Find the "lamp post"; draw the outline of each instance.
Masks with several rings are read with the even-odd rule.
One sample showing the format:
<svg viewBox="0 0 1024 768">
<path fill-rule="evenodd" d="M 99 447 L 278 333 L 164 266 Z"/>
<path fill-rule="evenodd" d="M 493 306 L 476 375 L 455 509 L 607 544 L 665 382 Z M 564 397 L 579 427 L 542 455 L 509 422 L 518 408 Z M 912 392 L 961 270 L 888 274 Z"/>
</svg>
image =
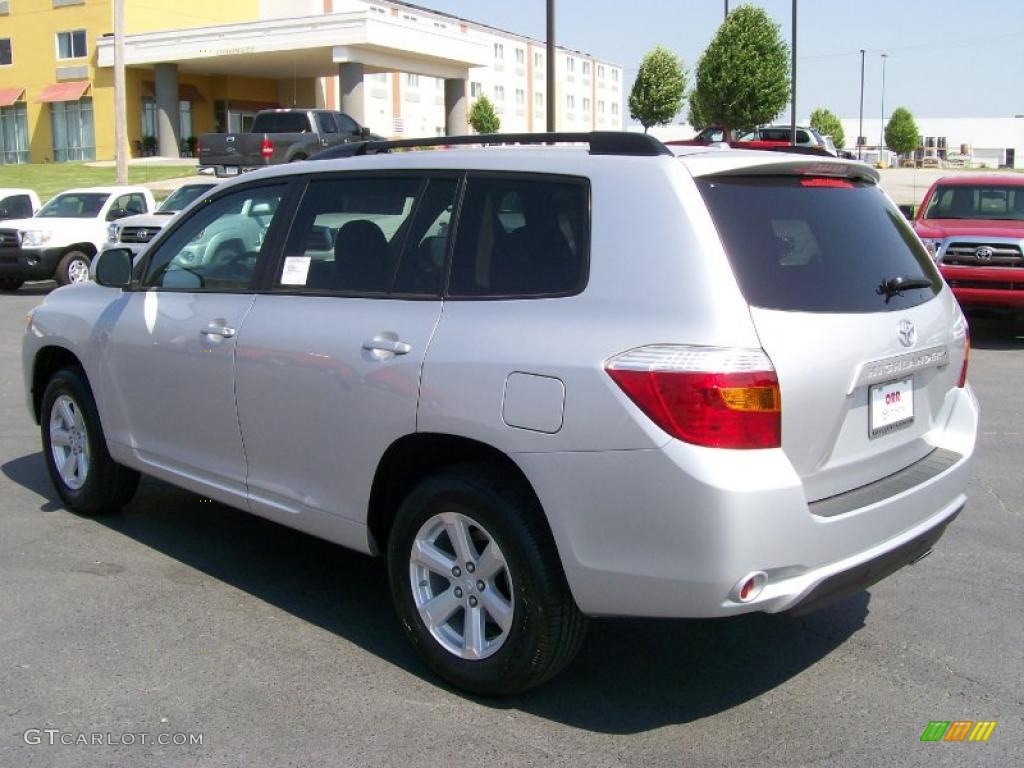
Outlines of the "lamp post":
<svg viewBox="0 0 1024 768">
<path fill-rule="evenodd" d="M 879 159 L 880 163 L 882 160 L 881 152 L 885 145 L 884 134 L 884 130 L 885 126 L 884 122 L 885 80 L 887 53 L 881 53 L 882 65 L 882 76 L 881 99 L 881 120 L 880 139 L 879 150 L 880 154 Z"/>
<path fill-rule="evenodd" d="M 792 0 L 791 18 L 792 26 L 792 38 L 791 87 L 792 91 L 791 96 L 791 145 L 795 146 L 797 142 L 796 114 L 797 64 L 797 0 Z"/>
<path fill-rule="evenodd" d="M 724 19 L 727 19 L 729 12 L 729 0 L 724 0 Z"/>
<path fill-rule="evenodd" d="M 858 153 L 858 160 L 862 160 L 863 140 L 864 134 L 863 127 L 864 97 L 865 54 L 865 49 L 860 49 L 861 61 L 860 86 L 860 102 L 859 125 L 859 129 L 857 141 Z"/>
<path fill-rule="evenodd" d="M 557 127 L 555 92 L 556 88 L 555 13 L 555 0 L 547 0 L 546 7 L 546 25 L 547 29 L 546 54 L 546 87 L 547 93 L 546 128 L 547 132 L 555 132 Z"/>
</svg>

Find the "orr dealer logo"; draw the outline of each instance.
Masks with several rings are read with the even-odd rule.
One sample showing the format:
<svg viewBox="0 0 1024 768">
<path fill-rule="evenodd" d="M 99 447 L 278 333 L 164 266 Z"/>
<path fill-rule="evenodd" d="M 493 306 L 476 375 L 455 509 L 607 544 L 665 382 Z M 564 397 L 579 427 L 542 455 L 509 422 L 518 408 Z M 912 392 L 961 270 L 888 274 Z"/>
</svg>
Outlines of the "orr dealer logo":
<svg viewBox="0 0 1024 768">
<path fill-rule="evenodd" d="M 987 742 L 998 722 L 995 721 L 930 721 L 919 740 L 923 742 L 935 742 L 939 741 L 954 742 L 970 741 L 975 742 Z"/>
</svg>

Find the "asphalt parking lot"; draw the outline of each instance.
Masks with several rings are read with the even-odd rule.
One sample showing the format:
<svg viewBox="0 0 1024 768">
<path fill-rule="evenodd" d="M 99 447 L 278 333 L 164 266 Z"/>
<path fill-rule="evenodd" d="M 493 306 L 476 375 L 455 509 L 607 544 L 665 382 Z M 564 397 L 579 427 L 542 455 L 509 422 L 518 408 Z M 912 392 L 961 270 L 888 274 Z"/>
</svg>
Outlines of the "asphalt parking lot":
<svg viewBox="0 0 1024 768">
<path fill-rule="evenodd" d="M 45 474 L 37 432 L 25 409 L 19 349 L 26 311 L 42 299 L 49 286 L 30 284 L 14 295 L 0 295 L 0 762 L 0 766 L 457 766 L 560 765 L 601 766 L 1004 766 L 1019 765 L 1024 754 L 1024 447 L 1024 325 L 975 320 L 970 379 L 982 403 L 983 421 L 968 506 L 929 558 L 843 603 L 803 618 L 757 615 L 714 621 L 596 620 L 581 655 L 559 679 L 527 695 L 500 701 L 474 699 L 448 689 L 428 675 L 402 637 L 389 600 L 384 564 L 159 483 L 145 480 L 135 501 L 120 514 L 90 520 L 62 510 Z M 995 720 L 998 724 L 987 743 L 921 743 L 920 736 L 931 720 Z M 200 735 L 202 744 L 153 744 L 160 734 Z M 80 735 L 127 744 L 68 744 Z M 45 729 L 57 729 L 53 746 Z"/>
</svg>

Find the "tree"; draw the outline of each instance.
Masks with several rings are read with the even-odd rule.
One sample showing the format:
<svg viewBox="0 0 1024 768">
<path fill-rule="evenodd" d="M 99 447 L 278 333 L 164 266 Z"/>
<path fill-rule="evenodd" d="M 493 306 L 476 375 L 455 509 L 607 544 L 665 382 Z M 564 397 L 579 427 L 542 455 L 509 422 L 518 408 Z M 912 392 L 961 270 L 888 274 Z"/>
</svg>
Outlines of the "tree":
<svg viewBox="0 0 1024 768">
<path fill-rule="evenodd" d="M 495 110 L 493 105 L 486 95 L 481 95 L 474 103 L 469 111 L 468 121 L 472 128 L 479 134 L 490 134 L 499 132 L 501 121 Z"/>
<path fill-rule="evenodd" d="M 810 120 L 810 127 L 821 133 L 819 134 L 830 136 L 837 148 L 843 148 L 845 143 L 845 135 L 839 118 L 833 113 L 827 109 L 823 108 L 818 108 L 811 113 Z"/>
<path fill-rule="evenodd" d="M 790 95 L 789 48 L 780 36 L 779 26 L 770 20 L 764 10 L 744 4 L 730 13 L 701 57 L 696 67 L 696 85 L 690 96 L 690 115 L 702 123 L 721 125 L 729 137 L 735 129 L 750 129 L 773 120 L 785 106 Z"/>
<path fill-rule="evenodd" d="M 884 134 L 887 147 L 901 156 L 907 154 L 918 148 L 920 140 L 919 131 L 910 111 L 900 106 L 894 110 L 885 128 Z"/>
<path fill-rule="evenodd" d="M 652 49 L 643 57 L 629 97 L 630 116 L 642 124 L 646 132 L 651 126 L 668 124 L 681 109 L 687 82 L 687 73 L 680 59 L 668 49 L 659 45 Z"/>
</svg>

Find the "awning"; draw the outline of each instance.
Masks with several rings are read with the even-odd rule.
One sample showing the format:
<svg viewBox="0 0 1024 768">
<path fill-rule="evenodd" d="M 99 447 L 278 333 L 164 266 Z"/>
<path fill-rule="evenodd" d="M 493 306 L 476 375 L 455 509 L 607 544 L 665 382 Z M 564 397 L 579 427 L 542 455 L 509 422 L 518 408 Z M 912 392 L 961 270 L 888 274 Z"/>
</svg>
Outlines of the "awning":
<svg viewBox="0 0 1024 768">
<path fill-rule="evenodd" d="M 179 100 L 195 103 L 205 103 L 206 99 L 195 85 L 179 83 Z M 142 97 L 145 99 L 155 99 L 155 85 L 154 81 L 142 81 Z"/>
<path fill-rule="evenodd" d="M 10 107 L 20 100 L 25 91 L 24 87 L 14 87 L 12 88 L 0 88 L 0 107 Z"/>
<path fill-rule="evenodd" d="M 44 88 L 36 103 L 44 103 L 74 101 L 81 99 L 90 86 L 89 81 L 72 81 L 74 82 L 59 83 L 48 85 Z"/>
</svg>

